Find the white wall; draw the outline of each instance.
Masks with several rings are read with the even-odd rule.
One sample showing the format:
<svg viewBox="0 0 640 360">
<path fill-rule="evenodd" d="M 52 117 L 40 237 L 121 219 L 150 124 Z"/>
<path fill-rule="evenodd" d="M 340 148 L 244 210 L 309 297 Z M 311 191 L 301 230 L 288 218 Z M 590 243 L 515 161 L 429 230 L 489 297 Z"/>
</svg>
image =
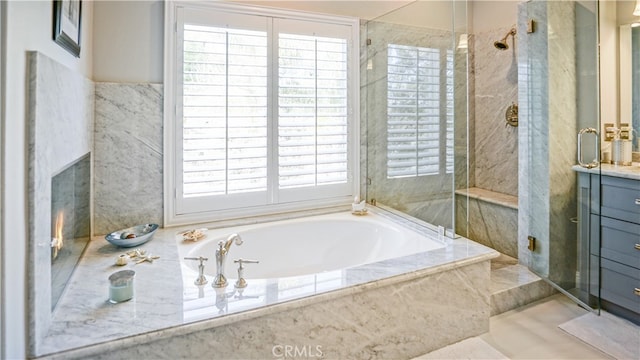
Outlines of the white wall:
<svg viewBox="0 0 640 360">
<path fill-rule="evenodd" d="M 640 17 L 634 16 L 633 13 L 636 4 L 636 0 L 616 0 L 616 7 L 617 19 L 618 25 L 630 24 L 636 22 L 640 22 Z"/>
<path fill-rule="evenodd" d="M 107 82 L 163 83 L 163 46 L 164 2 L 159 0 L 144 0 L 142 1 L 95 1 L 93 75 L 94 81 Z M 452 4 L 450 0 L 408 1 L 369 1 L 365 3 L 361 1 L 305 1 L 231 0 L 252 5 L 275 7 L 371 19 L 377 18 L 381 21 L 394 22 L 431 28 L 447 30 L 451 29 L 453 12 Z M 510 16 L 503 16 L 508 25 L 515 24 L 515 1 L 492 1 L 503 11 L 509 12 Z M 457 25 L 465 24 L 466 14 L 464 3 L 456 2 L 455 19 Z M 496 19 L 492 16 L 480 22 L 484 24 L 490 23 Z M 459 26 L 457 30 L 466 31 L 466 26 Z"/>
<path fill-rule="evenodd" d="M 600 115 L 602 126 L 606 123 L 612 123 L 616 124 L 618 120 L 618 35 L 617 12 L 616 3 L 612 1 L 600 1 L 599 12 L 600 62 L 600 104 L 601 108 Z"/>
<path fill-rule="evenodd" d="M 483 32 L 498 28 L 504 28 L 516 25 L 517 19 L 517 6 L 521 1 L 510 0 L 496 1 L 470 0 L 470 8 L 472 26 L 471 32 L 476 33 Z"/>
<path fill-rule="evenodd" d="M 164 5 L 163 1 L 153 1 L 94 1 L 94 35 L 93 80 L 103 82 L 122 82 L 163 83 L 163 53 Z"/>
<path fill-rule="evenodd" d="M 4 128 L 2 170 L 3 192 L 3 223 L 2 236 L 3 246 L 2 273 L 4 289 L 2 304 L 4 313 L 3 344 L 3 358 L 24 358 L 26 354 L 27 300 L 26 265 L 27 231 L 28 227 L 27 218 L 27 180 L 28 163 L 26 114 L 26 51 L 36 50 L 87 77 L 92 78 L 92 41 L 93 5 L 92 1 L 84 1 L 82 11 L 81 50 L 80 59 L 76 58 L 56 44 L 52 39 L 52 0 L 38 1 L 11 1 L 6 3 L 5 25 L 7 30 L 1 35 L 6 37 L 6 59 L 4 65 L 6 89 L 10 89 L 4 95 L 5 113 L 2 120 Z"/>
</svg>

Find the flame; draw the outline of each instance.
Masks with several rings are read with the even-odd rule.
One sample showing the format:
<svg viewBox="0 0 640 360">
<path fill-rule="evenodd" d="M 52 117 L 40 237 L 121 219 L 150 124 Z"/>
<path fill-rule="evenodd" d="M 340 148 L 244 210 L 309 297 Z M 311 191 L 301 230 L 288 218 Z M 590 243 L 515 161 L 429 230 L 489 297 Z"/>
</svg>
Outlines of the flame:
<svg viewBox="0 0 640 360">
<path fill-rule="evenodd" d="M 57 257 L 59 251 L 63 246 L 63 232 L 64 216 L 62 211 L 57 216 L 55 226 L 55 235 L 52 240 L 53 258 Z"/>
</svg>

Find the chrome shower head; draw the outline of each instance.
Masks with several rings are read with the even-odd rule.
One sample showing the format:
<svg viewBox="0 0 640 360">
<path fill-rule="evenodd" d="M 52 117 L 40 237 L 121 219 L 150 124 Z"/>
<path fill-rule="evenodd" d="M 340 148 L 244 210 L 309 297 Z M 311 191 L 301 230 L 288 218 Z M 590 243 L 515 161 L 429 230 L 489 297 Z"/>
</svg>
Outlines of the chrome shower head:
<svg viewBox="0 0 640 360">
<path fill-rule="evenodd" d="M 510 47 L 509 46 L 507 42 L 507 39 L 510 35 L 515 37 L 516 33 L 516 30 L 514 26 L 501 40 L 494 42 L 494 45 L 497 49 L 502 50 L 506 50 Z"/>
</svg>

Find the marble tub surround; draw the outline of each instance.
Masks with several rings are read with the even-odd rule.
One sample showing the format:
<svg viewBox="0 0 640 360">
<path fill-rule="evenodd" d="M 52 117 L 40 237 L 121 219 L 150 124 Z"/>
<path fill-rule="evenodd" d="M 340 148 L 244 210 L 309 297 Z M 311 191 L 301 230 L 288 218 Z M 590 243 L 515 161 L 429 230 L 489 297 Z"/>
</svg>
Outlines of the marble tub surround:
<svg viewBox="0 0 640 360">
<path fill-rule="evenodd" d="M 489 280 L 488 260 L 444 272 L 411 279 L 403 279 L 390 284 L 378 283 L 371 286 L 362 285 L 352 291 L 329 293 L 324 296 L 308 298 L 313 301 L 300 306 L 295 302 L 269 307 L 270 312 L 252 318 L 155 341 L 147 344 L 113 348 L 109 353 L 102 353 L 97 359 L 137 358 L 146 359 L 166 358 L 219 359 L 264 359 L 273 357 L 274 346 L 289 344 L 321 349 L 323 358 L 334 359 L 345 358 L 409 358 L 485 332 L 489 331 L 488 288 L 483 282 Z"/>
<path fill-rule="evenodd" d="M 28 52 L 27 57 L 28 81 L 28 122 L 29 166 L 28 170 L 29 188 L 28 211 L 29 226 L 28 231 L 28 258 L 29 320 L 29 354 L 41 354 L 41 341 L 45 336 L 51 322 L 52 295 L 51 272 L 51 257 L 52 217 L 51 213 L 52 195 L 52 176 L 58 173 L 74 162 L 92 152 L 93 136 L 94 88 L 91 81 L 42 54 L 37 52 Z"/>
<path fill-rule="evenodd" d="M 144 223 L 163 224 L 163 151 L 162 147 L 163 131 L 163 90 L 162 85 L 151 84 L 95 83 L 95 101 L 94 201 L 94 234 L 106 234 L 113 231 Z"/>
<path fill-rule="evenodd" d="M 190 227 L 159 229 L 153 240 L 140 247 L 161 257 L 152 264 L 129 265 L 135 272 L 136 295 L 132 301 L 114 305 L 107 304 L 109 275 L 120 268 L 113 266 L 115 256 L 123 251 L 112 246 L 99 236 L 92 240 L 63 298 L 43 347 L 51 358 L 179 358 L 271 358 L 273 345 L 285 344 L 321 345 L 326 358 L 362 357 L 374 355 L 392 358 L 415 356 L 488 330 L 489 304 L 489 261 L 499 253 L 464 238 L 449 240 L 446 248 L 317 275 L 264 280 L 249 280 L 249 286 L 241 295 L 230 286 L 225 291 L 229 296 L 224 299 L 208 283 L 201 292 L 193 283 L 195 271 L 179 271 L 178 246 L 186 246 L 178 234 Z M 410 218 L 405 224 L 414 227 L 422 225 Z M 422 228 L 425 233 L 436 236 L 432 228 Z M 227 274 L 231 284 L 235 283 L 234 274 Z M 90 274 L 95 281 L 86 281 L 85 274 Z M 207 266 L 215 266 L 212 258 Z"/>
</svg>

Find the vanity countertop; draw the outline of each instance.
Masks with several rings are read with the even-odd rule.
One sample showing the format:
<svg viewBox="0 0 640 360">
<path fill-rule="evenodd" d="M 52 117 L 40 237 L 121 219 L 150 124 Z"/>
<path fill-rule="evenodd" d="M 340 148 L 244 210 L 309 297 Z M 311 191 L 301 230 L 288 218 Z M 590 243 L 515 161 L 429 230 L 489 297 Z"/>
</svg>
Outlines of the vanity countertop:
<svg viewBox="0 0 640 360">
<path fill-rule="evenodd" d="M 633 162 L 631 166 L 621 166 L 609 164 L 601 164 L 601 167 L 598 167 L 590 169 L 584 168 L 578 165 L 574 165 L 572 168 L 574 171 L 588 173 L 600 174 L 604 176 L 610 176 L 631 179 L 640 180 L 640 163 Z"/>
</svg>

